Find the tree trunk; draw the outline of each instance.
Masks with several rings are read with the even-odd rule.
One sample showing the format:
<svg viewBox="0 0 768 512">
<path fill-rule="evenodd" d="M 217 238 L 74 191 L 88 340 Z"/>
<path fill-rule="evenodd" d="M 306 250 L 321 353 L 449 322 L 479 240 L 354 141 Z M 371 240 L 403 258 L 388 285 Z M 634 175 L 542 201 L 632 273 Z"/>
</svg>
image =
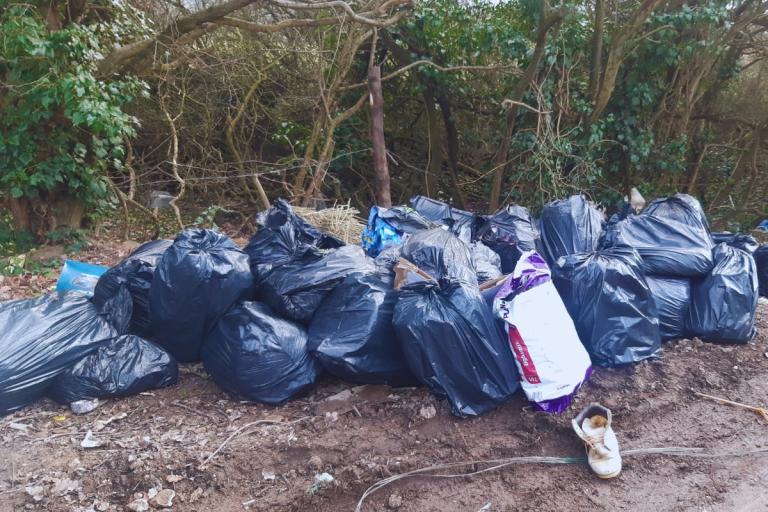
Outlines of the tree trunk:
<svg viewBox="0 0 768 512">
<path fill-rule="evenodd" d="M 442 113 L 446 137 L 445 136 L 446 151 L 448 159 L 448 166 L 455 196 L 457 202 L 460 208 L 467 209 L 467 203 L 462 189 L 460 188 L 458 178 L 458 151 L 459 147 L 458 136 L 458 132 L 453 117 L 449 100 L 442 90 L 437 97 L 437 101 Z"/>
<path fill-rule="evenodd" d="M 384 104 L 381 80 L 381 69 L 379 65 L 372 65 L 369 69 L 368 76 L 371 110 L 371 134 L 373 150 L 373 163 L 375 178 L 375 199 L 377 205 L 388 208 L 392 206 L 390 186 L 390 178 L 387 159 L 384 132 Z"/>
<path fill-rule="evenodd" d="M 438 190 L 440 177 L 442 166 L 442 150 L 443 142 L 437 112 L 435 109 L 435 99 L 434 94 L 429 86 L 425 86 L 423 90 L 423 98 L 424 100 L 429 144 L 428 153 L 428 163 L 425 172 L 425 192 L 428 197 L 436 197 Z"/>
<path fill-rule="evenodd" d="M 589 87 L 591 97 L 596 98 L 600 84 L 600 79 L 602 64 L 603 31 L 605 12 L 605 0 L 595 0 L 594 27 L 592 45 L 592 52 L 591 69 Z"/>
<path fill-rule="evenodd" d="M 83 227 L 85 214 L 85 206 L 83 202 L 76 198 L 67 194 L 48 193 L 44 197 L 30 198 L 23 197 L 16 199 L 11 197 L 8 201 L 8 206 L 14 221 L 14 228 L 20 232 L 28 232 L 32 234 L 39 240 L 43 240 L 48 233 L 57 229 L 79 229 Z"/>
</svg>

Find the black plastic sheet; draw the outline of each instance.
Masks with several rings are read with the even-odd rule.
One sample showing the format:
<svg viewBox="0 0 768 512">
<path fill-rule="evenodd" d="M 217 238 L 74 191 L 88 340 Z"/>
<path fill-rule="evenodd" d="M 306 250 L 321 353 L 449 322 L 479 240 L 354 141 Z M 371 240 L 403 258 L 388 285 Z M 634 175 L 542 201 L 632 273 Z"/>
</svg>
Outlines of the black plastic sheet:
<svg viewBox="0 0 768 512">
<path fill-rule="evenodd" d="M 753 257 L 747 252 L 722 243 L 717 245 L 713 251 L 715 264 L 710 274 L 692 284 L 692 294 L 687 327 L 690 335 L 709 341 L 720 341 L 746 343 L 755 336 L 755 314 L 758 298 L 758 286 L 756 266 Z"/>
<path fill-rule="evenodd" d="M 542 255 L 552 267 L 561 256 L 578 253 L 591 252 L 598 248 L 602 232 L 603 215 L 582 196 L 575 195 L 565 199 L 550 203 L 543 208 L 539 224 L 540 230 Z"/>
<path fill-rule="evenodd" d="M 329 234 L 322 232 L 308 223 L 294 212 L 289 203 L 283 199 L 277 199 L 271 208 L 259 213 L 256 220 L 260 228 L 252 238 L 244 250 L 248 254 L 254 281 L 258 284 L 273 268 L 289 262 L 307 245 L 323 249 L 329 249 L 343 246 L 344 242 Z"/>
<path fill-rule="evenodd" d="M 457 281 L 442 280 L 439 284 L 427 281 L 406 286 L 401 289 L 394 315 L 394 328 L 412 373 L 436 395 L 448 399 L 455 415 L 475 416 L 494 408 L 510 397 L 519 387 L 519 380 L 513 355 L 490 310 L 476 287 Z"/>
<path fill-rule="evenodd" d="M 371 258 L 367 257 L 359 246 L 348 245 L 341 248 L 325 251 L 307 245 L 291 262 L 274 269 L 267 276 L 257 289 L 257 295 L 277 313 L 286 318 L 303 323 L 308 324 L 323 299 L 348 275 L 354 272 L 373 272 L 376 268 Z"/>
<path fill-rule="evenodd" d="M 178 376 L 178 368 L 175 359 L 166 351 L 154 343 L 134 335 L 125 335 L 115 339 L 82 358 L 56 378 L 47 393 L 49 397 L 62 404 L 69 404 L 75 401 L 123 397 L 134 395 L 148 390 L 166 387 L 176 383 Z"/>
<path fill-rule="evenodd" d="M 744 250 L 752 254 L 760 247 L 757 241 L 753 236 L 745 234 L 737 234 L 726 232 L 719 232 L 717 233 L 712 233 L 712 237 L 715 244 L 724 243 L 730 246 Z"/>
<path fill-rule="evenodd" d="M 455 208 L 443 202 L 423 196 L 417 195 L 410 199 L 411 207 L 428 220 L 448 227 L 450 231 L 467 244 L 472 240 L 473 236 L 472 230 L 475 219 L 475 214 Z"/>
<path fill-rule="evenodd" d="M 73 293 L 61 296 L 56 293 L 35 298 L 0 303 L 0 415 L 8 414 L 29 404 L 42 397 L 54 379 L 74 363 L 118 336 L 117 331 L 89 300 L 81 295 Z"/>
<path fill-rule="evenodd" d="M 699 201 L 694 197 L 687 194 L 679 193 L 671 197 L 654 199 L 643 211 L 642 214 L 666 219 L 670 219 L 694 227 L 702 228 L 705 231 L 709 232 L 709 224 L 704 211 Z"/>
<path fill-rule="evenodd" d="M 411 237 L 402 248 L 402 256 L 436 279 L 444 278 L 461 281 L 477 285 L 477 280 L 469 247 L 456 236 L 441 228 L 434 228 L 430 230 L 419 232 Z"/>
<path fill-rule="evenodd" d="M 754 259 L 756 264 L 759 286 L 759 293 L 761 296 L 768 297 L 768 245 L 763 245 L 757 249 L 754 254 Z"/>
<path fill-rule="evenodd" d="M 604 238 L 605 247 L 627 245 L 636 249 L 642 258 L 644 271 L 650 275 L 677 277 L 698 277 L 706 274 L 713 268 L 712 251 L 713 246 L 709 232 L 703 228 L 682 223 L 672 219 L 648 215 L 638 215 L 629 217 L 611 227 Z"/>
<path fill-rule="evenodd" d="M 596 252 L 568 255 L 559 260 L 552 270 L 553 281 L 577 329 L 580 338 L 590 353 L 593 363 L 606 367 L 614 367 L 660 356 L 661 340 L 657 308 L 654 299 L 642 272 L 640 256 L 634 249 L 622 246 Z"/>
<path fill-rule="evenodd" d="M 397 300 L 397 292 L 378 275 L 356 273 L 346 277 L 324 300 L 314 316 L 308 330 L 309 348 L 328 372 L 342 379 L 361 384 L 384 384 L 394 386 L 410 385 L 416 382 L 408 367 L 392 326 L 394 307 Z"/>
<path fill-rule="evenodd" d="M 180 363 L 200 360 L 200 348 L 207 333 L 213 325 L 233 304 L 242 299 L 253 290 L 253 281 L 249 266 L 248 256 L 226 235 L 211 230 L 191 229 L 183 232 L 166 251 L 160 261 L 150 289 L 150 304 L 153 339 L 172 354 Z"/>
<path fill-rule="evenodd" d="M 478 217 L 476 221 L 475 232 L 475 239 L 481 241 L 499 255 L 501 264 L 501 270 L 504 274 L 513 272 L 516 265 L 522 253 L 531 250 L 536 250 L 536 246 L 539 235 L 531 219 L 527 209 L 518 205 L 509 205 L 492 216 Z"/>
<path fill-rule="evenodd" d="M 97 306 L 102 307 L 119 293 L 122 286 L 127 287 L 133 303 L 129 332 L 144 336 L 151 336 L 151 319 L 149 307 L 149 291 L 158 262 L 166 250 L 173 242 L 169 240 L 154 240 L 141 245 L 126 258 L 103 274 L 97 282 L 92 300 Z"/>
<path fill-rule="evenodd" d="M 665 341 L 685 337 L 686 333 L 685 329 L 691 298 L 691 284 L 689 279 L 685 278 L 660 277 L 655 276 L 646 276 L 646 281 L 650 289 L 657 307 L 661 339 Z"/>
<path fill-rule="evenodd" d="M 266 304 L 255 302 L 245 302 L 234 307 L 220 319 L 207 338 L 202 350 L 202 356 L 205 368 L 219 387 L 236 399 L 254 401 L 278 405 L 304 392 L 315 382 L 321 371 L 319 363 L 308 351 L 306 330 L 301 325 L 278 317 Z"/>
</svg>

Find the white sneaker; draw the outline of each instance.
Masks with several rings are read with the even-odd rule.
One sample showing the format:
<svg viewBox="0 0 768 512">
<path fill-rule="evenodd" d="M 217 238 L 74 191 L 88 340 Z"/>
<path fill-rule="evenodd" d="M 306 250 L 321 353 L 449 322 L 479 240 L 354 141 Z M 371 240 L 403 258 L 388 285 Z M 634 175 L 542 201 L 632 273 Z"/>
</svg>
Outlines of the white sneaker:
<svg viewBox="0 0 768 512">
<path fill-rule="evenodd" d="M 612 415 L 610 410 L 597 403 L 592 403 L 572 420 L 572 425 L 575 432 L 585 443 L 587 451 L 589 465 L 598 477 L 605 479 L 613 478 L 621 474 L 622 462 L 617 438 L 611 426 L 612 422 Z"/>
</svg>

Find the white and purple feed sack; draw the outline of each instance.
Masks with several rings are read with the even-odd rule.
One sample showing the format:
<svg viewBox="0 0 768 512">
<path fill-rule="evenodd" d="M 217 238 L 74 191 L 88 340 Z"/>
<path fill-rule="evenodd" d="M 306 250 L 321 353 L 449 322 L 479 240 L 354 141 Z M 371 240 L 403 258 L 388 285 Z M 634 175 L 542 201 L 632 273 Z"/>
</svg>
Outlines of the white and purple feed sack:
<svg viewBox="0 0 768 512">
<path fill-rule="evenodd" d="M 572 320 L 552 282 L 550 271 L 544 259 L 535 250 L 523 253 L 512 274 L 503 284 L 494 298 L 493 312 L 505 322 L 505 330 L 519 370 L 522 387 L 527 397 L 535 407 L 545 412 L 560 413 L 570 405 L 574 394 L 591 373 L 591 362 L 588 354 L 580 340 Z"/>
</svg>

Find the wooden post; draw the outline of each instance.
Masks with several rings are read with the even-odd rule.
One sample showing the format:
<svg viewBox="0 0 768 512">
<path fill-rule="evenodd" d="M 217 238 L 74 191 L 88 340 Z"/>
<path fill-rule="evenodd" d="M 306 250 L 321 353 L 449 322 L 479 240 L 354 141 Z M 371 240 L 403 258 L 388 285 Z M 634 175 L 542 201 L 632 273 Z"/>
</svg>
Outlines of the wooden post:
<svg viewBox="0 0 768 512">
<path fill-rule="evenodd" d="M 370 65 L 368 72 L 368 78 L 371 112 L 371 134 L 373 149 L 373 161 L 375 180 L 374 186 L 376 205 L 388 208 L 392 206 L 389 175 L 384 134 L 384 105 L 381 78 L 381 69 L 379 65 Z"/>
</svg>

